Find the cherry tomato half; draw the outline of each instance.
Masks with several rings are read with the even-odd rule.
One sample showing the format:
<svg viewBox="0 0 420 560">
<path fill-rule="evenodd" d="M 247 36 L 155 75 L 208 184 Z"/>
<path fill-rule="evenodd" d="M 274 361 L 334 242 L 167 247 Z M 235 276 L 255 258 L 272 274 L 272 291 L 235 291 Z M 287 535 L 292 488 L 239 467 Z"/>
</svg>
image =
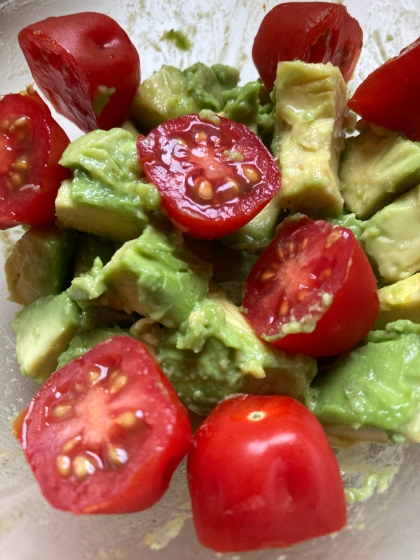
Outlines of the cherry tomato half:
<svg viewBox="0 0 420 560">
<path fill-rule="evenodd" d="M 15 423 L 15 432 L 44 495 L 54 507 L 76 513 L 120 513 L 138 511 L 149 507 L 159 500 L 167 488 L 173 472 L 190 445 L 191 431 L 188 414 L 176 393 L 142 343 L 123 334 L 98 345 L 79 358 L 69 363 L 50 377 Z"/>
<path fill-rule="evenodd" d="M 368 76 L 358 87 L 348 104 L 349 108 L 368 121 L 392 130 L 403 132 L 410 139 L 414 141 L 420 141 L 420 113 L 419 106 L 420 84 L 420 76 L 418 70 L 420 63 L 420 38 L 401 51 L 399 55 L 390 59 Z"/>
<path fill-rule="evenodd" d="M 315 416 L 299 402 L 289 397 L 243 395 L 229 398 L 218 405 L 199 428 L 194 436 L 188 458 L 187 469 L 195 526 L 199 540 L 206 546 L 218 552 L 229 552 L 288 546 L 298 542 L 339 530 L 346 524 L 346 506 L 339 466 L 322 428 Z"/>
<path fill-rule="evenodd" d="M 273 157 L 257 136 L 244 125 L 218 116 L 205 121 L 200 115 L 192 114 L 167 121 L 153 130 L 145 137 L 138 137 L 137 144 L 139 158 L 148 179 L 156 184 L 162 196 L 163 205 L 172 221 L 185 232 L 194 237 L 210 239 L 226 235 L 243 226 L 262 210 L 280 188 L 280 173 Z"/>
<path fill-rule="evenodd" d="M 272 242 L 254 265 L 244 286 L 243 306 L 248 319 L 261 337 L 286 350 L 317 357 L 333 355 L 350 349 L 364 337 L 374 324 L 379 310 L 375 277 L 366 256 L 350 229 L 335 226 L 322 220 L 313 221 L 303 215 L 295 215 L 281 223 Z"/>
<path fill-rule="evenodd" d="M 334 65 L 339 67 L 346 82 L 351 78 L 362 48 L 363 32 L 357 20 L 350 16 L 344 5 L 325 2 L 287 2 L 276 6 L 266 14 L 255 37 L 252 52 L 253 61 L 263 81 L 269 90 L 272 90 L 276 76 L 277 65 L 279 61 L 299 60 L 312 63 L 325 63 L 330 62 Z"/>
<path fill-rule="evenodd" d="M 55 108 L 57 112 L 65 116 L 84 131 L 88 132 L 97 128 L 108 129 L 118 125 L 127 113 L 140 81 L 140 62 L 138 53 L 128 36 L 115 20 L 103 14 L 92 12 L 85 12 L 57 17 L 51 17 L 25 27 L 18 35 L 19 44 L 28 63 L 35 82 Z"/>
<path fill-rule="evenodd" d="M 9 94 L 0 98 L 0 229 L 3 230 L 20 224 L 41 225 L 55 222 L 55 198 L 61 182 L 69 176 L 71 172 L 58 164 L 64 150 L 69 143 L 68 137 L 52 117 L 49 109 L 42 98 L 30 86 L 26 91 L 16 94 Z"/>
</svg>

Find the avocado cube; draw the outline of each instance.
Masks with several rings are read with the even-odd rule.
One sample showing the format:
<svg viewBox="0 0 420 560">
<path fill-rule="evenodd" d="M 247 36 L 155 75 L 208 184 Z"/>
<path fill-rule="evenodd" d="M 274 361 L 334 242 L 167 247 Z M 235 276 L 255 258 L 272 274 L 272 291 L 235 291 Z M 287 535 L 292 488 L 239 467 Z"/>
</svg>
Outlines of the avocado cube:
<svg viewBox="0 0 420 560">
<path fill-rule="evenodd" d="M 388 131 L 384 128 L 362 124 L 362 130 L 358 136 L 350 137 L 345 140 L 345 149 L 341 157 L 339 169 L 339 175 L 341 183 L 341 193 L 348 209 L 356 214 L 358 218 L 367 219 L 395 198 L 420 183 L 420 143 L 411 141 L 397 133 Z"/>
<path fill-rule="evenodd" d="M 294 212 L 302 212 L 312 218 L 322 218 L 339 215 L 343 207 L 343 199 L 340 193 L 338 174 L 338 166 L 340 154 L 344 147 L 344 119 L 346 112 L 346 86 L 339 69 L 331 64 L 312 64 L 299 61 L 291 61 L 278 63 L 275 85 L 276 110 L 275 129 L 272 150 L 282 174 L 282 182 L 280 196 L 282 206 Z"/>
<path fill-rule="evenodd" d="M 78 238 L 77 232 L 65 229 L 59 229 L 53 226 L 32 226 L 16 243 L 12 252 L 5 263 L 5 271 L 10 301 L 26 306 L 38 299 L 50 295 L 56 295 L 62 292 L 70 286 L 74 266 L 76 242 Z"/>
<path fill-rule="evenodd" d="M 81 314 L 81 308 L 65 292 L 58 295 L 40 298 L 17 313 L 12 323 L 12 327 L 17 336 L 16 345 L 16 355 L 23 375 L 31 377 L 39 382 L 43 382 L 56 370 L 58 358 L 68 347 L 76 332 Z"/>
<path fill-rule="evenodd" d="M 412 189 L 378 212 L 364 224 L 364 231 L 360 238 L 362 245 L 382 279 L 384 284 L 390 284 L 408 277 L 420 270 L 420 185 Z"/>
<path fill-rule="evenodd" d="M 119 128 L 115 128 L 108 131 L 98 130 L 93 131 L 72 142 L 63 153 L 60 163 L 73 171 L 73 179 L 64 181 L 60 187 L 56 200 L 56 213 L 59 224 L 88 233 L 122 242 L 138 237 L 148 223 L 151 213 L 160 208 L 161 198 L 157 188 L 145 180 L 138 159 L 135 140 L 130 132 Z"/>
<path fill-rule="evenodd" d="M 366 338 L 361 346 L 340 356 L 336 361 L 322 368 L 307 394 L 307 404 L 337 445 L 349 446 L 348 444 L 359 440 L 385 443 L 389 441 L 405 441 L 420 442 L 420 326 L 407 321 L 399 321 L 387 325 L 385 331 L 372 331 Z"/>
<path fill-rule="evenodd" d="M 378 294 L 380 307 L 379 312 L 374 328 L 377 329 L 383 329 L 389 323 L 402 319 L 410 320 L 414 323 L 420 323 L 420 272 L 405 279 L 399 281 L 391 285 L 383 287 L 378 290 Z"/>
<path fill-rule="evenodd" d="M 148 225 L 138 239 L 127 242 L 119 249 L 104 267 L 98 258 L 91 272 L 73 280 L 68 294 L 85 307 L 92 299 L 102 305 L 115 307 L 130 313 L 134 311 L 154 319 L 169 327 L 176 327 L 187 318 L 194 305 L 206 295 L 209 281 L 212 275 L 212 267 L 195 256 L 184 246 L 181 233 L 170 226 L 158 227 Z"/>
</svg>

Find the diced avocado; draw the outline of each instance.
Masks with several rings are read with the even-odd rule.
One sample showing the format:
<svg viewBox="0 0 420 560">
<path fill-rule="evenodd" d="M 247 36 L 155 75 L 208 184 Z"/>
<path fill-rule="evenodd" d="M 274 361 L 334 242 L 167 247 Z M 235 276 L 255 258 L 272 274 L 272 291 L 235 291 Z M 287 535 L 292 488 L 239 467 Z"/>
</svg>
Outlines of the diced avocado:
<svg viewBox="0 0 420 560">
<path fill-rule="evenodd" d="M 301 212 L 313 218 L 322 218 L 339 215 L 343 207 L 343 200 L 340 191 L 338 176 L 338 165 L 340 154 L 344 147 L 344 118 L 346 111 L 346 86 L 339 69 L 331 64 L 313 64 L 296 61 L 278 63 L 275 87 L 276 109 L 275 124 L 275 132 L 272 150 L 282 174 L 282 183 L 280 194 L 282 205 L 294 212 Z"/>
<path fill-rule="evenodd" d="M 354 213 L 349 213 L 347 214 L 342 214 L 336 218 L 332 218 L 328 219 L 329 222 L 337 226 L 344 227 L 350 229 L 353 233 L 355 237 L 359 240 L 364 230 L 365 224 L 363 221 L 358 219 Z"/>
<path fill-rule="evenodd" d="M 134 312 L 130 313 L 112 307 L 95 304 L 84 306 L 80 321 L 80 328 L 83 330 L 91 330 L 99 328 L 111 328 L 116 327 L 128 329 L 129 328 L 140 319 L 140 315 Z"/>
<path fill-rule="evenodd" d="M 104 266 L 111 259 L 113 255 L 120 246 L 120 244 L 114 241 L 89 234 L 82 234 L 78 243 L 77 246 L 74 271 L 74 276 L 79 276 L 90 271 L 93 266 L 96 257 L 99 257 Z"/>
<path fill-rule="evenodd" d="M 56 369 L 60 369 L 69 362 L 85 354 L 89 350 L 98 344 L 116 336 L 129 333 L 117 327 L 112 328 L 96 329 L 94 330 L 86 331 L 76 334 L 65 351 L 59 356 Z"/>
<path fill-rule="evenodd" d="M 147 182 L 142 173 L 137 154 L 135 141 L 130 132 L 119 128 L 115 128 L 108 131 L 98 130 L 93 131 L 72 142 L 63 153 L 60 163 L 73 171 L 73 180 L 64 181 L 59 189 L 56 201 L 56 215 L 60 224 L 102 237 L 123 241 L 138 237 L 148 222 L 151 212 L 160 208 L 161 202 L 160 194 L 154 185 Z"/>
<path fill-rule="evenodd" d="M 371 331 L 361 346 L 341 356 L 333 363 L 321 369 L 314 381 L 308 394 L 307 405 L 323 425 L 327 433 L 333 435 L 336 443 L 341 441 L 345 446 L 349 441 L 364 440 L 384 442 L 389 441 L 420 441 L 420 326 L 407 321 L 400 321 L 386 325 L 386 331 Z"/>
<path fill-rule="evenodd" d="M 247 252 L 253 254 L 262 252 L 269 244 L 275 232 L 276 227 L 281 219 L 282 210 L 280 204 L 280 197 L 276 194 L 265 207 L 249 223 L 230 234 L 219 239 L 225 245 L 233 249 Z"/>
<path fill-rule="evenodd" d="M 388 131 L 381 127 L 365 125 L 358 136 L 350 137 L 345 140 L 345 149 L 342 155 L 339 168 L 339 175 L 341 183 L 341 193 L 348 209 L 356 214 L 358 218 L 367 219 L 394 199 L 397 195 L 401 194 L 420 183 L 420 143 L 411 141 L 397 133 Z"/>
<path fill-rule="evenodd" d="M 130 109 L 130 117 L 142 132 L 148 132 L 165 121 L 171 119 L 187 114 L 195 113 L 199 112 L 199 108 L 196 102 L 187 92 L 187 80 L 181 70 L 172 66 L 163 65 L 161 69 L 155 72 L 148 78 L 139 85 Z"/>
<path fill-rule="evenodd" d="M 215 75 L 217 80 L 221 87 L 222 91 L 229 90 L 234 88 L 239 84 L 240 74 L 238 69 L 226 65 L 218 64 L 210 66 Z"/>
<path fill-rule="evenodd" d="M 223 107 L 223 100 L 222 89 L 215 73 L 211 68 L 200 62 L 198 62 L 184 70 L 183 74 L 186 78 L 186 88 L 187 92 L 199 107 L 199 111 L 206 109 L 216 112 L 220 112 Z"/>
<path fill-rule="evenodd" d="M 17 336 L 16 347 L 17 358 L 23 375 L 31 377 L 39 382 L 43 382 L 56 370 L 58 357 L 66 350 L 75 334 L 80 318 L 81 312 L 80 308 L 65 292 L 59 295 L 43 297 L 37 300 L 16 314 L 12 327 Z"/>
<path fill-rule="evenodd" d="M 134 311 L 154 319 L 169 327 L 176 327 L 186 319 L 196 303 L 206 295 L 209 281 L 212 275 L 211 265 L 205 263 L 185 248 L 180 231 L 174 229 L 149 225 L 138 239 L 127 242 L 116 252 L 108 264 L 103 266 L 100 259 L 96 259 L 94 266 L 88 274 L 74 279 L 68 293 L 84 306 L 94 299 L 99 303 L 121 309 L 129 313 Z"/>
<path fill-rule="evenodd" d="M 420 323 L 420 272 L 391 285 L 384 287 L 378 290 L 380 309 L 374 329 L 383 329 L 389 323 L 402 319 L 410 320 L 414 323 Z"/>
<path fill-rule="evenodd" d="M 360 239 L 365 250 L 385 284 L 394 283 L 411 275 L 420 270 L 420 184 L 378 212 L 369 220 L 365 224 L 364 231 Z"/>
<path fill-rule="evenodd" d="M 158 348 L 157 359 L 163 370 L 177 390 L 180 397 L 191 410 L 199 414 L 206 414 L 221 400 L 231 394 L 238 392 L 269 393 L 276 392 L 298 397 L 307 389 L 317 370 L 316 361 L 312 358 L 288 354 L 263 342 L 256 334 L 240 311 L 221 292 L 215 292 L 197 304 L 187 319 L 178 330 L 164 329 L 162 341 Z"/>
<path fill-rule="evenodd" d="M 10 300 L 25 306 L 42 297 L 50 295 L 57 295 L 69 287 L 73 273 L 76 241 L 78 237 L 76 232 L 64 229 L 59 229 L 53 226 L 32 226 L 16 243 L 11 254 L 5 262 L 5 269 L 7 284 L 10 296 Z"/>
</svg>

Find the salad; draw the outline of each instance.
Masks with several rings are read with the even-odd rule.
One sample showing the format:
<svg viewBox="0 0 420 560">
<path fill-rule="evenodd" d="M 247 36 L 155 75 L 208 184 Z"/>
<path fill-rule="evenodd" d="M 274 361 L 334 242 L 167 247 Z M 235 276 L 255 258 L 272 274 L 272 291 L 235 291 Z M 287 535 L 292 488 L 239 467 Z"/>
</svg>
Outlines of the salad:
<svg viewBox="0 0 420 560">
<path fill-rule="evenodd" d="M 22 94 L 5 96 L 1 102 L 13 120 L 6 132 L 15 148 L 8 172 L 9 193 L 26 183 L 42 185 L 33 211 L 30 189 L 18 191 L 20 215 L 6 198 L 3 228 L 25 223 L 31 226 L 15 247 L 5 266 L 11 298 L 25 306 L 13 322 L 21 371 L 46 384 L 15 423 L 16 434 L 46 496 L 56 507 L 79 513 L 112 513 L 134 511 L 150 506 L 162 495 L 178 462 L 188 450 L 190 430 L 181 399 L 193 412 L 211 414 L 194 436 L 188 463 L 194 518 L 201 541 L 214 550 L 227 551 L 287 545 L 340 529 L 345 522 L 344 494 L 336 461 L 314 415 L 294 399 L 300 399 L 321 421 L 336 444 L 351 441 L 416 441 L 417 383 L 415 375 L 419 331 L 409 298 L 415 289 L 416 258 L 398 258 L 400 223 L 410 220 L 417 183 L 416 137 L 407 128 L 406 135 L 362 122 L 356 140 L 346 140 L 340 179 L 344 191 L 332 190 L 334 164 L 316 184 L 298 176 L 293 161 L 304 134 L 315 135 L 316 161 L 305 153 L 303 169 L 322 168 L 326 159 L 338 162 L 345 123 L 345 68 L 356 65 L 361 43 L 360 29 L 341 6 L 299 4 L 325 18 L 325 11 L 338 31 L 354 26 L 337 51 L 353 53 L 344 58 L 342 73 L 332 66 L 334 48 L 319 65 L 320 48 L 311 49 L 315 60 L 279 64 L 274 95 L 268 95 L 272 83 L 238 86 L 233 67 L 196 65 L 184 71 L 164 68 L 142 83 L 132 104 L 116 104 L 145 133 L 139 135 L 132 122 L 121 123 L 121 114 L 102 125 L 114 95 L 133 86 L 120 83 L 84 87 L 85 106 L 79 105 L 80 85 L 89 73 L 65 59 L 64 80 L 57 88 L 57 54 L 77 16 L 33 24 L 20 33 L 20 42 L 39 87 L 59 112 L 63 112 L 88 133 L 70 145 L 32 86 Z M 303 511 L 297 510 L 288 529 L 262 526 L 251 537 L 252 517 L 236 518 L 221 531 L 222 510 L 213 498 L 212 477 L 222 457 L 230 454 L 220 446 L 235 405 L 245 426 L 274 421 L 274 433 L 281 434 L 294 413 L 299 422 L 284 431 L 317 443 L 313 455 L 291 461 L 295 487 L 306 487 Z M 370 205 L 357 212 L 350 199 L 358 194 L 360 166 L 377 167 L 385 146 L 398 159 L 406 158 L 412 167 L 395 174 L 391 188 L 394 196 L 384 200 L 380 190 Z M 45 142 L 53 147 L 46 162 L 38 141 L 36 155 L 28 152 L 32 139 L 24 124 L 42 118 Z M 355 379 L 354 367 L 381 363 L 380 356 L 391 373 L 384 377 L 376 367 L 367 389 Z M 169 78 L 188 92 L 162 108 L 159 86 Z M 280 512 L 281 494 L 265 515 L 290 520 L 294 507 Z M 389 265 L 375 233 L 382 230 L 395 252 Z M 292 108 L 296 116 L 307 110 L 304 120 L 288 120 L 294 94 L 305 105 Z M 144 455 L 155 456 L 157 447 L 165 450 L 144 475 Z M 321 480 L 299 471 L 307 461 L 325 477 Z M 100 28 L 105 16 L 91 14 L 82 25 Z M 381 291 L 379 319 L 375 277 L 362 246 L 374 265 Z M 106 31 L 118 37 L 121 28 L 105 18 Z M 31 271 L 31 256 L 40 250 L 39 272 Z M 249 469 L 238 468 L 232 476 L 245 472 L 242 489 L 250 484 Z M 169 419 L 163 425 L 149 421 L 158 411 Z M 363 96 L 358 104 L 357 91 L 351 102 L 363 116 Z M 310 498 L 320 507 L 315 517 L 307 505 Z M 225 494 L 234 482 L 218 479 Z M 402 304 L 393 304 L 394 293 L 406 295 Z M 240 256 L 236 272 L 225 264 Z M 71 287 L 65 269 L 75 265 Z M 88 199 L 99 182 L 102 195 Z M 280 442 L 276 453 L 292 455 Z M 205 470 L 216 452 L 210 478 Z M 313 100 L 315 82 L 322 101 Z M 297 10 L 294 4 L 281 6 L 281 10 Z M 236 289 L 244 281 L 243 300 Z M 101 402 L 102 393 L 117 396 Z M 144 399 L 157 403 L 149 411 Z M 199 105 L 192 112 L 183 102 Z M 344 202 L 353 213 L 341 213 Z M 251 541 L 244 543 L 244 525 Z M 318 367 L 324 371 L 311 383 Z M 59 228 L 51 226 L 56 214 Z M 327 358 L 342 353 L 338 361 Z"/>
</svg>

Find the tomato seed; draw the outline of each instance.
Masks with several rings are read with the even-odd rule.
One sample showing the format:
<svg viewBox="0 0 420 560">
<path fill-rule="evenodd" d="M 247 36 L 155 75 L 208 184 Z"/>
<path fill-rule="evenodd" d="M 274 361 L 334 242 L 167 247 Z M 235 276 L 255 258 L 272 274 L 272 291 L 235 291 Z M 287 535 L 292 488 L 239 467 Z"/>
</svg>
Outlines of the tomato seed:
<svg viewBox="0 0 420 560">
<path fill-rule="evenodd" d="M 73 471 L 76 477 L 79 481 L 83 481 L 87 476 L 94 474 L 96 470 L 96 466 L 92 462 L 91 460 L 86 457 L 82 455 L 77 455 L 73 461 Z"/>
<path fill-rule="evenodd" d="M 205 178 L 201 178 L 195 181 L 195 185 L 198 191 L 199 196 L 205 200 L 210 200 L 213 196 L 213 191 L 211 183 L 206 179 Z"/>
<path fill-rule="evenodd" d="M 259 182 L 261 179 L 261 177 L 258 171 L 254 166 L 250 165 L 244 165 L 243 168 L 243 172 L 247 179 L 252 182 L 255 183 Z"/>
<path fill-rule="evenodd" d="M 10 121 L 5 119 L 5 120 L 2 121 L 0 125 L 0 132 L 4 132 L 3 133 L 9 130 L 10 125 Z"/>
<path fill-rule="evenodd" d="M 25 172 L 28 170 L 28 164 L 26 160 L 22 159 L 18 160 L 16 160 L 11 166 L 12 169 L 20 173 Z"/>
<path fill-rule="evenodd" d="M 207 134 L 203 131 L 201 131 L 195 134 L 195 140 L 199 143 L 206 143 L 208 139 L 208 138 Z"/>
<path fill-rule="evenodd" d="M 184 148 L 187 148 L 188 147 L 188 143 L 182 138 L 180 138 L 180 137 L 176 139 L 177 143 Z"/>
<path fill-rule="evenodd" d="M 125 449 L 115 447 L 111 444 L 108 444 L 107 454 L 108 456 L 108 460 L 116 466 L 121 466 L 127 462 L 128 458 L 128 454 Z"/>
<path fill-rule="evenodd" d="M 332 269 L 330 268 L 326 269 L 325 269 L 320 273 L 319 278 L 322 281 L 329 279 L 332 275 Z"/>
<path fill-rule="evenodd" d="M 301 250 L 303 251 L 306 247 L 309 241 L 309 240 L 310 239 L 306 238 L 302 241 L 301 246 Z"/>
<path fill-rule="evenodd" d="M 54 415 L 58 418 L 60 419 L 66 416 L 71 412 L 73 408 L 73 404 L 68 404 L 64 405 L 58 405 L 54 410 Z"/>
<path fill-rule="evenodd" d="M 329 235 L 327 238 L 325 245 L 326 250 L 327 249 L 329 248 L 338 241 L 341 237 L 341 231 L 337 229 L 334 229 Z"/>
<path fill-rule="evenodd" d="M 302 290 L 298 292 L 297 297 L 298 301 L 303 301 L 307 298 L 310 293 L 308 290 Z"/>
<path fill-rule="evenodd" d="M 286 299 L 282 301 L 282 302 L 279 309 L 279 314 L 280 316 L 284 316 L 288 313 L 289 309 L 289 304 L 287 300 Z"/>
<path fill-rule="evenodd" d="M 68 441 L 62 448 L 62 452 L 65 454 L 68 453 L 73 450 L 76 445 L 82 440 L 81 436 L 76 436 Z"/>
<path fill-rule="evenodd" d="M 69 457 L 64 455 L 59 455 L 57 458 L 57 467 L 59 471 L 62 476 L 67 477 L 71 474 L 71 463 Z"/>
<path fill-rule="evenodd" d="M 15 131 L 20 130 L 26 127 L 28 123 L 28 121 L 27 117 L 22 117 L 14 121 L 14 123 L 10 126 L 9 130 L 11 131 Z"/>
<path fill-rule="evenodd" d="M 92 386 L 93 385 L 100 379 L 101 375 L 100 371 L 90 371 L 88 375 L 89 375 L 89 382 Z"/>
<path fill-rule="evenodd" d="M 277 251 L 277 256 L 280 261 L 284 261 L 285 257 L 285 252 L 283 248 L 281 247 L 279 247 Z"/>
<path fill-rule="evenodd" d="M 271 270 L 265 270 L 260 276 L 260 281 L 264 283 L 274 278 L 276 275 L 275 271 Z"/>
<path fill-rule="evenodd" d="M 127 411 L 117 417 L 115 421 L 120 425 L 125 428 L 133 428 L 137 423 L 137 419 L 135 415 L 132 411 Z"/>
<path fill-rule="evenodd" d="M 127 375 L 123 374 L 119 374 L 115 379 L 113 382 L 109 391 L 110 394 L 114 394 L 119 391 L 127 384 L 128 380 L 128 379 Z"/>
<path fill-rule="evenodd" d="M 18 173 L 15 173 L 11 174 L 11 181 L 15 189 L 19 189 L 22 185 L 23 184 L 21 175 L 18 174 Z"/>
</svg>

